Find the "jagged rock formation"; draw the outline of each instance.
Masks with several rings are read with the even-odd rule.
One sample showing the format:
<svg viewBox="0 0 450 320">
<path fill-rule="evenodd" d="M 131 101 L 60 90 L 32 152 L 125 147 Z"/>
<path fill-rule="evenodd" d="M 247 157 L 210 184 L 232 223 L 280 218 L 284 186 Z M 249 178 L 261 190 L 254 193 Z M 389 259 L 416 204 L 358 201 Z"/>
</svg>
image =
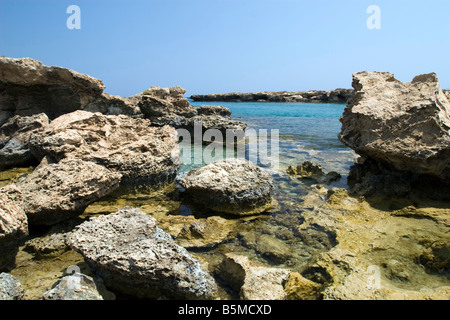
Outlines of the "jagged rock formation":
<svg viewBox="0 0 450 320">
<path fill-rule="evenodd" d="M 0 57 L 0 110 L 0 126 L 14 115 L 27 116 L 44 112 L 51 120 L 63 114 L 72 112 L 76 110 L 103 111 L 109 114 L 124 114 L 133 115 L 139 112 L 132 104 L 120 97 L 113 96 L 103 93 L 105 87 L 101 81 L 92 77 L 67 69 L 55 66 L 49 67 L 36 60 L 28 58 L 17 59 Z"/>
<path fill-rule="evenodd" d="M 186 194 L 196 203 L 214 211 L 238 215 L 248 215 L 260 213 L 266 211 L 271 208 L 272 200 L 271 196 L 272 186 L 272 180 L 270 174 L 251 162 L 244 159 L 227 159 L 214 162 L 200 168 L 191 170 L 183 179 L 178 182 L 186 189 Z"/>
<path fill-rule="evenodd" d="M 195 101 L 212 101 L 235 102 L 309 102 L 332 103 L 347 103 L 353 95 L 353 89 L 337 89 L 330 91 L 317 91 L 293 92 L 269 92 L 247 93 L 232 93 L 218 94 L 196 95 L 192 95 L 190 98 Z"/>
<path fill-rule="evenodd" d="M 143 298 L 157 298 L 162 297 L 180 299 L 207 299 L 213 297 L 217 289 L 214 280 L 186 250 L 175 243 L 169 235 L 156 226 L 157 222 L 154 218 L 135 208 L 127 207 L 109 215 L 96 217 L 80 225 L 68 237 L 67 243 L 75 250 L 81 253 L 92 269 L 103 279 L 106 286 L 120 292 Z"/>
<path fill-rule="evenodd" d="M 342 128 L 339 138 L 344 144 L 355 150 L 358 154 L 386 164 L 396 170 L 414 175 L 429 175 L 447 182 L 450 178 L 450 104 L 440 87 L 437 75 L 433 73 L 418 76 L 408 83 L 403 83 L 395 79 L 393 74 L 384 72 L 361 72 L 353 75 L 353 86 L 356 92 L 354 98 L 350 101 L 341 118 Z"/>
<path fill-rule="evenodd" d="M 161 126 L 169 125 L 176 128 L 183 128 L 193 132 L 194 124 L 200 122 L 203 130 L 213 128 L 225 133 L 226 129 L 246 129 L 245 123 L 230 119 L 231 111 L 223 107 L 207 107 L 199 108 L 192 106 L 184 96 L 186 90 L 178 86 L 168 88 L 152 87 L 142 93 L 129 97 L 112 96 L 103 92 L 105 87 L 101 81 L 87 75 L 80 74 L 71 70 L 55 66 L 49 67 L 36 60 L 28 58 L 17 59 L 1 57 L 0 65 L 0 126 L 14 116 L 28 116 L 43 113 L 51 120 L 63 115 L 79 110 L 102 113 L 106 115 L 126 115 L 136 118 L 149 118 L 152 126 Z M 1 141 L 0 148 L 3 148 Z"/>
<path fill-rule="evenodd" d="M 135 119 L 124 115 L 116 116 L 107 116 L 100 113 L 93 113 L 79 110 L 68 114 L 63 115 L 54 120 L 43 130 L 33 133 L 29 142 L 29 146 L 34 156 L 39 160 L 48 155 L 52 160 L 59 161 L 65 158 L 77 159 L 94 162 L 122 175 L 122 182 L 126 183 L 156 185 L 173 180 L 179 167 L 179 148 L 177 142 L 177 134 L 174 128 L 169 126 L 159 127 L 151 127 L 148 119 Z"/>
<path fill-rule="evenodd" d="M 17 252 L 20 241 L 28 235 L 28 221 L 25 213 L 21 206 L 22 202 L 22 194 L 18 188 L 14 185 L 8 185 L 0 189 L 0 253 L 0 271 L 10 269 L 14 266 L 15 254 Z"/>
<path fill-rule="evenodd" d="M 75 159 L 63 159 L 59 163 L 53 164 L 46 164 L 45 160 L 30 174 L 19 180 L 17 184 L 23 195 L 23 202 L 22 206 L 31 224 L 50 225 L 66 220 L 76 215 L 81 214 L 88 205 L 117 189 L 119 185 L 121 177 L 120 173 L 109 170 L 102 166 L 92 162 Z"/>
</svg>

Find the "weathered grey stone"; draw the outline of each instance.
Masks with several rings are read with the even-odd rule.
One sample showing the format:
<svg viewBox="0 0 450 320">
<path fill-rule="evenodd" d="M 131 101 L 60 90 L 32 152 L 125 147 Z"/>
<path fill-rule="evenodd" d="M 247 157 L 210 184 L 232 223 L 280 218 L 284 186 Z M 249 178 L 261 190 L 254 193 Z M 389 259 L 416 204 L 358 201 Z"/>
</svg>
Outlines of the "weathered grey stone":
<svg viewBox="0 0 450 320">
<path fill-rule="evenodd" d="M 185 249 L 177 245 L 169 235 L 156 226 L 156 220 L 152 217 L 135 208 L 125 207 L 115 213 L 94 218 L 78 226 L 73 233 L 68 236 L 68 244 L 75 250 L 83 255 L 86 261 L 104 281 L 106 286 L 115 291 L 139 297 L 156 298 L 163 296 L 170 298 L 189 299 L 208 299 L 214 296 L 216 288 L 215 282 L 209 274 L 203 270 L 199 262 L 192 257 Z"/>
<path fill-rule="evenodd" d="M 51 120 L 63 114 L 84 109 L 108 112 L 115 114 L 119 113 L 131 115 L 139 113 L 136 107 L 120 98 L 115 98 L 103 93 L 105 87 L 100 80 L 76 72 L 68 69 L 55 66 L 49 67 L 36 60 L 28 58 L 17 59 L 13 58 L 0 57 L 0 74 L 2 74 L 0 81 L 0 126 L 14 115 L 27 116 L 44 112 Z"/>
<path fill-rule="evenodd" d="M 361 72 L 353 75 L 353 86 L 356 92 L 354 97 L 347 106 L 341 119 L 342 129 L 339 138 L 343 143 L 353 149 L 359 154 L 389 165 L 396 170 L 414 175 L 430 175 L 445 181 L 450 180 L 450 104 L 441 89 L 438 78 L 435 73 L 417 76 L 410 83 L 403 83 L 395 79 L 393 74 L 384 72 Z"/>
<path fill-rule="evenodd" d="M 231 253 L 226 253 L 223 262 L 218 266 L 217 274 L 236 291 L 239 291 L 240 298 L 244 300 L 285 300 L 287 297 L 284 287 L 289 278 L 291 271 L 286 269 L 273 268 L 256 263 L 250 261 L 247 257 Z"/>
<path fill-rule="evenodd" d="M 66 276 L 54 284 L 51 290 L 44 293 L 42 300 L 103 300 L 103 297 L 101 296 L 93 279 L 90 277 L 80 273 L 75 273 L 72 275 Z"/>
<path fill-rule="evenodd" d="M 211 163 L 200 168 L 191 170 L 183 179 L 178 182 L 184 187 L 186 193 L 194 202 L 214 211 L 228 213 L 238 215 L 248 215 L 261 213 L 271 208 L 272 202 L 271 192 L 272 190 L 272 179 L 270 174 L 251 162 L 244 159 L 226 159 Z"/>
<path fill-rule="evenodd" d="M 20 300 L 22 299 L 24 294 L 24 290 L 21 284 L 15 277 L 8 273 L 0 273 L 0 300 Z"/>
<path fill-rule="evenodd" d="M 22 194 L 18 188 L 14 185 L 8 185 L 0 189 L 0 266 L 0 270 L 9 270 L 14 266 L 16 254 L 21 241 L 28 235 L 28 221 L 24 211 L 22 208 Z"/>
<path fill-rule="evenodd" d="M 38 158 L 48 156 L 59 161 L 64 158 L 72 158 L 90 161 L 122 174 L 122 182 L 153 185 L 173 180 L 179 167 L 179 148 L 177 142 L 177 134 L 174 128 L 168 126 L 160 127 L 150 127 L 150 120 L 136 119 L 124 115 L 116 116 L 106 116 L 100 113 L 94 113 L 83 111 L 77 111 L 59 117 L 51 122 L 45 130 L 32 135 L 29 145 L 32 152 Z"/>
<path fill-rule="evenodd" d="M 38 166 L 32 173 L 21 179 L 17 183 L 18 188 L 23 192 L 23 208 L 28 217 L 30 224 L 43 224 L 45 225 L 54 224 L 72 217 L 81 214 L 88 205 L 115 190 L 119 185 L 121 177 L 120 173 L 114 172 L 92 162 L 75 159 L 63 159 L 59 163 L 53 164 L 43 164 Z"/>
</svg>

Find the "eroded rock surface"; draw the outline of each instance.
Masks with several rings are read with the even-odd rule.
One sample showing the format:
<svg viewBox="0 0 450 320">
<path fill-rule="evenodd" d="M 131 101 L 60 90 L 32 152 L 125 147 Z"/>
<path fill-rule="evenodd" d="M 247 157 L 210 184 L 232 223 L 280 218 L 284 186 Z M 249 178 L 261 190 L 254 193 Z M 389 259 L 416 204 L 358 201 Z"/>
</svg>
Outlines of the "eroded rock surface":
<svg viewBox="0 0 450 320">
<path fill-rule="evenodd" d="M 32 135 L 29 145 L 33 154 L 38 158 L 48 156 L 58 161 L 64 158 L 79 159 L 96 163 L 121 174 L 123 182 L 153 185 L 173 180 L 179 167 L 179 148 L 177 142 L 177 134 L 174 128 L 168 126 L 160 127 L 150 127 L 150 120 L 136 119 L 125 116 L 106 116 L 100 113 L 94 113 L 83 111 L 77 111 L 59 117 L 51 122 L 45 130 Z"/>
<path fill-rule="evenodd" d="M 186 299 L 208 299 L 214 296 L 216 289 L 216 284 L 210 275 L 202 269 L 200 263 L 196 260 L 183 248 L 176 244 L 170 236 L 158 227 L 155 219 L 136 208 L 126 207 L 115 213 L 94 218 L 78 226 L 74 232 L 68 236 L 68 244 L 83 255 L 86 261 L 104 281 L 106 286 L 118 292 L 139 297 L 156 298 L 163 296 L 171 298 Z"/>
<path fill-rule="evenodd" d="M 28 116 L 44 112 L 51 120 L 63 114 L 85 109 L 98 111 L 102 109 L 108 112 L 132 115 L 138 113 L 133 106 L 109 95 L 102 93 L 105 87 L 101 80 L 64 68 L 55 66 L 47 66 L 36 60 L 29 58 L 20 59 L 0 57 L 0 72 L 2 76 L 0 80 L 0 125 L 15 115 Z"/>
<path fill-rule="evenodd" d="M 103 197 L 118 188 L 122 174 L 109 170 L 104 167 L 91 162 L 78 159 L 63 159 L 59 163 L 51 164 L 46 164 L 45 160 L 30 174 L 18 180 L 17 185 L 23 194 L 23 209 L 27 215 L 31 224 L 50 225 L 65 220 L 82 213 L 85 208 L 91 203 Z"/>
<path fill-rule="evenodd" d="M 195 202 L 213 211 L 221 212 L 238 215 L 248 215 L 261 213 L 271 208 L 272 204 L 272 199 L 271 195 L 272 187 L 272 179 L 270 174 L 251 162 L 244 159 L 226 159 L 211 163 L 200 168 L 191 170 L 179 183 L 185 188 L 187 194 Z"/>
<path fill-rule="evenodd" d="M 415 175 L 430 175 L 445 181 L 450 180 L 450 104 L 440 87 L 438 76 L 434 73 L 416 76 L 410 83 L 403 83 L 395 79 L 393 74 L 384 72 L 361 72 L 353 75 L 353 86 L 356 92 L 354 98 L 350 101 L 341 118 L 342 128 L 339 138 L 343 143 L 353 149 L 359 154 L 387 164 L 397 170 Z"/>
<path fill-rule="evenodd" d="M 22 207 L 23 196 L 20 190 L 14 185 L 8 185 L 0 189 L 0 249 L 1 253 L 0 258 L 0 270 L 9 270 L 14 266 L 15 258 L 21 240 L 25 238 L 29 233 L 28 226 L 28 219 Z"/>
</svg>

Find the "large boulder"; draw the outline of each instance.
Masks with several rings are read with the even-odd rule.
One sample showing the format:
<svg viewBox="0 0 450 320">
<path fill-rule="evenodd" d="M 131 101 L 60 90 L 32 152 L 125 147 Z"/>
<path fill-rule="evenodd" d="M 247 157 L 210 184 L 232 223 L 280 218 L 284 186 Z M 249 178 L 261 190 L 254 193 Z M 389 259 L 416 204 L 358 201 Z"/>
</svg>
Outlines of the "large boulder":
<svg viewBox="0 0 450 320">
<path fill-rule="evenodd" d="M 57 161 L 66 158 L 79 159 L 93 162 L 120 173 L 123 177 L 122 181 L 128 183 L 152 185 L 173 180 L 179 167 L 179 149 L 177 141 L 177 134 L 174 128 L 168 126 L 160 127 L 150 127 L 150 121 L 145 119 L 135 119 L 124 115 L 116 116 L 107 116 L 100 113 L 94 113 L 83 111 L 75 111 L 75 112 L 63 115 L 52 121 L 45 130 L 32 135 L 29 145 L 32 152 L 38 159 L 48 156 Z"/>
<path fill-rule="evenodd" d="M 200 263 L 196 260 L 183 248 L 176 244 L 170 236 L 159 228 L 155 219 L 136 208 L 126 207 L 113 214 L 96 217 L 78 226 L 68 237 L 67 242 L 73 249 L 82 254 L 90 267 L 103 279 L 106 286 L 118 292 L 142 298 L 155 298 L 162 297 L 180 299 L 208 299 L 214 296 L 216 289 L 216 284 L 210 275 L 202 269 Z"/>
<path fill-rule="evenodd" d="M 416 175 L 427 175 L 439 178 L 445 181 L 450 179 L 450 104 L 440 87 L 437 75 L 433 73 L 418 76 L 408 83 L 403 83 L 395 79 L 393 74 L 384 72 L 361 72 L 353 75 L 353 86 L 356 92 L 354 97 L 347 106 L 341 119 L 342 129 L 339 138 L 343 143 L 353 149 L 359 154 L 386 164 L 399 171 L 412 173 Z"/>
<path fill-rule="evenodd" d="M 50 225 L 65 220 L 74 216 L 81 214 L 88 205 L 115 190 L 119 185 L 121 177 L 120 173 L 115 172 L 94 163 L 77 159 L 64 159 L 55 164 L 45 164 L 45 158 L 43 163 L 36 168 L 32 173 L 18 180 L 17 185 L 23 194 L 23 208 L 28 217 L 30 224 Z"/>
<path fill-rule="evenodd" d="M 13 58 L 0 57 L 0 72 L 2 76 L 0 80 L 0 125 L 7 121 L 7 119 L 15 115 L 28 116 L 44 112 L 51 120 L 63 114 L 82 109 L 101 109 L 114 114 L 137 114 L 136 108 L 127 102 L 103 93 L 105 87 L 101 80 L 64 68 L 55 66 L 47 66 L 36 60 L 28 58 L 17 59 Z"/>
<path fill-rule="evenodd" d="M 17 115 L 11 118 L 0 127 L 0 170 L 15 166 L 27 166 L 36 162 L 37 161 L 28 148 L 28 143 L 32 133 L 45 127 L 49 124 L 49 120 L 45 113 L 41 113 L 35 115 L 23 117 Z"/>
<path fill-rule="evenodd" d="M 211 163 L 200 168 L 191 170 L 184 178 L 179 181 L 185 192 L 194 202 L 211 210 L 218 212 L 233 214 L 242 216 L 256 214 L 264 212 L 272 207 L 272 199 L 271 195 L 272 187 L 272 179 L 270 174 L 261 168 L 247 160 L 243 159 L 227 159 Z"/>
<path fill-rule="evenodd" d="M 28 235 L 28 222 L 27 217 L 22 207 L 22 194 L 18 188 L 14 185 L 8 185 L 0 189 L 0 253 L 0 270 L 9 270 L 14 266 L 16 254 L 21 241 Z"/>
</svg>

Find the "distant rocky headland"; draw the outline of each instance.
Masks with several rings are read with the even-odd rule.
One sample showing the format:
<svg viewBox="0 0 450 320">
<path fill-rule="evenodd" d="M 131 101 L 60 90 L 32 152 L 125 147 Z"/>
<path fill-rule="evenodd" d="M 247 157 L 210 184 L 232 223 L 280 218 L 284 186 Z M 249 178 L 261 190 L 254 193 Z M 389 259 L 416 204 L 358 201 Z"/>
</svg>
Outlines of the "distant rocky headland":
<svg viewBox="0 0 450 320">
<path fill-rule="evenodd" d="M 214 102 L 212 101 L 223 102 L 284 102 L 289 103 L 302 102 L 325 103 L 347 103 L 352 97 L 354 93 L 354 89 L 336 89 L 329 91 L 315 90 L 300 92 L 289 92 L 285 91 L 279 92 L 267 92 L 245 93 L 230 93 L 218 94 L 196 95 L 189 96 L 192 100 L 197 101 Z"/>
<path fill-rule="evenodd" d="M 267 92 L 245 93 L 240 93 L 232 92 L 234 93 L 215 94 L 193 95 L 189 97 L 194 101 L 203 102 L 264 102 L 301 103 L 299 102 L 308 103 L 340 103 L 345 104 L 349 102 L 354 95 L 354 89 L 336 89 L 331 91 L 313 90 L 301 92 L 289 92 L 285 91 L 279 92 Z M 450 90 L 443 90 L 447 97 L 450 98 Z"/>
</svg>

